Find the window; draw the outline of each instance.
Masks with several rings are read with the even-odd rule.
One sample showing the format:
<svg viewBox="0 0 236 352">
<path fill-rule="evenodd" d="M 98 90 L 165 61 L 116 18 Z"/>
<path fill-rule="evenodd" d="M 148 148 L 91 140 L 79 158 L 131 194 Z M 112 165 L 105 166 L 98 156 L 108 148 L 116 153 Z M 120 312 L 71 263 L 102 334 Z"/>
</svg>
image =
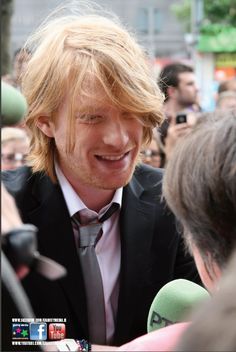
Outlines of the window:
<svg viewBox="0 0 236 352">
<path fill-rule="evenodd" d="M 146 8 L 140 8 L 138 9 L 137 18 L 137 27 L 139 32 L 144 33 L 148 33 L 149 24 L 148 15 L 148 9 Z"/>
<path fill-rule="evenodd" d="M 159 33 L 161 31 L 162 23 L 162 15 L 160 10 L 156 8 L 154 8 L 153 15 L 153 23 L 154 33 Z"/>
</svg>

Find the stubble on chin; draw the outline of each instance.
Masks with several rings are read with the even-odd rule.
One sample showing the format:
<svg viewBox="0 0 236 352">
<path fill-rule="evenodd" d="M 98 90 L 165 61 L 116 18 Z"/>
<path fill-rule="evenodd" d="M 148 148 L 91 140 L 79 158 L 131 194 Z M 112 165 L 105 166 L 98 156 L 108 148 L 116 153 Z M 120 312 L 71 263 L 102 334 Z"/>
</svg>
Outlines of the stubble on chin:
<svg viewBox="0 0 236 352">
<path fill-rule="evenodd" d="M 87 178 L 85 182 L 86 182 L 89 187 L 89 185 L 95 188 L 103 190 L 115 190 L 122 187 L 126 186 L 129 182 L 132 177 L 133 173 L 131 173 L 126 177 L 125 177 L 118 179 L 114 179 L 106 180 L 105 178 L 101 178 L 95 177 Z"/>
<path fill-rule="evenodd" d="M 95 177 L 92 181 L 91 179 L 91 184 L 93 181 L 93 184 L 96 188 L 104 190 L 116 190 L 119 188 L 124 187 L 129 183 L 133 176 L 134 172 L 136 168 L 140 163 L 137 161 L 133 166 L 129 173 L 128 172 L 126 176 L 121 176 L 120 179 L 116 179 L 116 177 L 115 176 L 113 181 L 112 177 L 109 181 L 105 180 L 105 178 L 101 179 Z"/>
</svg>

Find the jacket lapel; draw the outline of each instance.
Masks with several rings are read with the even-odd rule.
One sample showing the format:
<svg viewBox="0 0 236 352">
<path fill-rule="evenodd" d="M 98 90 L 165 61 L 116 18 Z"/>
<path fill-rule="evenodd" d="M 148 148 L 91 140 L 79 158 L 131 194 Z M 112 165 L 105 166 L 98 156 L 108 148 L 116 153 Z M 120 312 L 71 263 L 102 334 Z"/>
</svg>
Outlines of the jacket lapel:
<svg viewBox="0 0 236 352">
<path fill-rule="evenodd" d="M 129 335 L 129 329 L 135 318 L 135 312 L 139 309 L 138 304 L 143 287 L 147 281 L 148 261 L 147 259 L 150 254 L 150 247 L 154 230 L 155 210 L 156 204 L 140 199 L 145 190 L 143 188 L 134 176 L 129 184 L 124 189 L 122 204 L 122 208 L 120 220 L 121 244 L 121 262 L 120 289 L 116 330 L 115 339 L 115 343 L 122 343 L 119 337 Z"/>
<path fill-rule="evenodd" d="M 51 181 L 47 178 L 42 178 L 35 183 L 35 186 L 33 191 L 35 199 L 39 201 L 39 206 L 30 213 L 29 217 L 32 222 L 41 229 L 38 238 L 38 247 L 41 254 L 53 259 L 67 268 L 67 276 L 59 280 L 58 281 L 71 303 L 74 308 L 77 318 L 86 334 L 88 332 L 86 302 L 84 286 L 81 269 L 77 253 L 75 240 L 69 214 L 61 189 L 58 185 L 52 185 Z"/>
</svg>

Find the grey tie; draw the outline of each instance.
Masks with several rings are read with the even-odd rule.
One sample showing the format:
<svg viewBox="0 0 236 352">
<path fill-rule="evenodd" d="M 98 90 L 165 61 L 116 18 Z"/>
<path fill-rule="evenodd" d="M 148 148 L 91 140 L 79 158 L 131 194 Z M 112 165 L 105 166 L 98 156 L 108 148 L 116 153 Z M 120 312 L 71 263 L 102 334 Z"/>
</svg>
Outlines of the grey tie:
<svg viewBox="0 0 236 352">
<path fill-rule="evenodd" d="M 73 220 L 77 226 L 79 234 L 79 256 L 82 269 L 86 292 L 88 316 L 89 334 L 90 342 L 98 344 L 106 344 L 106 325 L 105 310 L 103 286 L 101 274 L 95 250 L 96 244 L 102 235 L 102 223 L 110 217 L 119 207 L 118 203 L 113 203 L 104 215 L 100 219 L 96 218 L 91 219 L 87 219 L 87 223 L 81 220 L 83 211 L 77 213 L 73 216 Z"/>
</svg>

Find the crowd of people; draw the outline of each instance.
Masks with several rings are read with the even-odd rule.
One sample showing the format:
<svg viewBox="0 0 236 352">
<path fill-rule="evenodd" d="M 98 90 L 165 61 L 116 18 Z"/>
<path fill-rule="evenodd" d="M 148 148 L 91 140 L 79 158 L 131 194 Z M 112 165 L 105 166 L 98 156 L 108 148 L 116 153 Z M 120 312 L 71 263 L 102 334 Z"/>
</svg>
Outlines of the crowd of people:
<svg viewBox="0 0 236 352">
<path fill-rule="evenodd" d="M 19 125 L 2 127 L 2 207 L 2 232 L 6 239 L 16 232 L 25 236 L 26 224 L 35 225 L 29 229 L 37 236 L 37 251 L 64 267 L 67 274 L 53 281 L 47 279 L 24 262 L 16 273 L 20 288 L 29 299 L 30 309 L 37 318 L 65 319 L 67 339 L 51 345 L 42 346 L 42 350 L 89 350 L 92 343 L 92 350 L 200 351 L 207 350 L 236 350 L 235 330 L 231 323 L 235 314 L 233 273 L 235 260 L 228 266 L 231 257 L 235 256 L 236 230 L 235 212 L 236 208 L 236 134 L 235 79 L 220 85 L 215 111 L 209 114 L 202 112 L 194 69 L 182 63 L 173 63 L 164 67 L 156 81 L 146 55 L 133 36 L 117 19 L 94 14 L 75 15 L 75 10 L 72 14 L 49 18 L 27 42 L 26 46 L 16 55 L 21 64 L 21 72 L 4 78 L 22 92 L 28 104 L 27 112 Z M 213 297 L 187 324 L 178 323 L 146 335 L 148 311 L 157 292 L 166 284 L 174 279 L 186 279 L 206 287 Z M 4 321 L 9 321 L 22 313 L 10 293 L 5 290 Z M 215 337 L 220 331 L 214 317 L 225 321 L 225 329 L 221 327 L 228 338 L 216 344 Z M 15 350 L 7 331 L 2 339 L 4 350 Z M 229 293 L 229 300 L 225 306 L 222 296 Z M 204 311 L 210 312 L 201 326 Z M 26 346 L 17 346 L 18 351 L 24 351 Z"/>
</svg>

